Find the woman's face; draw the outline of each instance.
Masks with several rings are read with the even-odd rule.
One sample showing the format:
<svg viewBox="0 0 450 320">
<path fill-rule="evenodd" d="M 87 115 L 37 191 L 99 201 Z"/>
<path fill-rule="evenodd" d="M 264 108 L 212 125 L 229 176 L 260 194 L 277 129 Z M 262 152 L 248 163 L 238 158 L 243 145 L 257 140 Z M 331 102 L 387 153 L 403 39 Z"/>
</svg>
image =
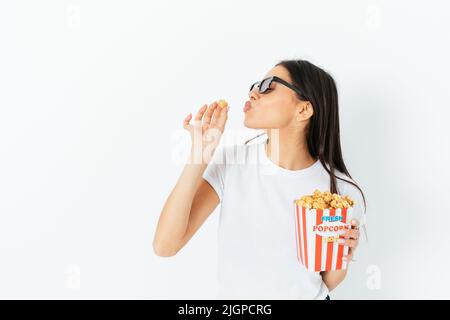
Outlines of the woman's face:
<svg viewBox="0 0 450 320">
<path fill-rule="evenodd" d="M 303 113 L 304 108 L 307 103 L 298 99 L 295 92 L 291 89 L 278 82 L 272 82 L 271 87 L 273 89 L 263 94 L 259 93 L 257 86 L 249 93 L 249 102 L 251 106 L 245 113 L 244 125 L 249 128 L 258 129 L 266 129 L 275 128 L 279 129 L 291 126 L 301 126 L 306 125 L 306 121 L 299 121 L 299 116 L 304 116 L 300 119 L 305 120 L 310 116 L 304 119 L 307 114 L 306 109 Z M 283 66 L 276 66 L 269 71 L 262 79 L 272 76 L 276 76 L 292 84 L 289 72 Z M 310 113 L 313 108 L 308 108 Z"/>
</svg>

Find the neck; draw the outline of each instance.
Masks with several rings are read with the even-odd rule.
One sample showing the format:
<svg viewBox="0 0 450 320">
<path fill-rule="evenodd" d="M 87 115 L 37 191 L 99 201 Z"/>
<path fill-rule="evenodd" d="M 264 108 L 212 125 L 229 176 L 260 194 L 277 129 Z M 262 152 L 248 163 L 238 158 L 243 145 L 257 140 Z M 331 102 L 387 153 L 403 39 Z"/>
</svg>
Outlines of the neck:
<svg viewBox="0 0 450 320">
<path fill-rule="evenodd" d="M 288 128 L 281 129 L 267 129 L 266 131 L 269 137 L 269 140 L 266 146 L 266 154 L 269 159 L 277 165 L 288 170 L 299 170 L 307 168 L 314 164 L 316 160 L 310 154 L 307 146 L 306 137 L 303 132 L 294 132 Z"/>
</svg>

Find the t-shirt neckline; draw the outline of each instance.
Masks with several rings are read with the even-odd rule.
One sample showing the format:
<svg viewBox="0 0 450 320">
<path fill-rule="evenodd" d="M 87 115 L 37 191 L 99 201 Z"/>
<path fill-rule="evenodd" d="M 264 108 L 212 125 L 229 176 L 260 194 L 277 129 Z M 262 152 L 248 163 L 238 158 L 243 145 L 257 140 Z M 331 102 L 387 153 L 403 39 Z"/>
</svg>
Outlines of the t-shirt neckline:
<svg viewBox="0 0 450 320">
<path fill-rule="evenodd" d="M 258 145 L 259 151 L 259 156 L 261 163 L 267 165 L 274 170 L 285 175 L 292 176 L 301 176 L 308 175 L 314 173 L 319 169 L 321 164 L 319 159 L 316 160 L 315 163 L 310 166 L 309 167 L 297 170 L 292 170 L 281 167 L 272 161 L 267 155 L 265 149 L 265 145 L 267 144 L 267 140 Z"/>
</svg>

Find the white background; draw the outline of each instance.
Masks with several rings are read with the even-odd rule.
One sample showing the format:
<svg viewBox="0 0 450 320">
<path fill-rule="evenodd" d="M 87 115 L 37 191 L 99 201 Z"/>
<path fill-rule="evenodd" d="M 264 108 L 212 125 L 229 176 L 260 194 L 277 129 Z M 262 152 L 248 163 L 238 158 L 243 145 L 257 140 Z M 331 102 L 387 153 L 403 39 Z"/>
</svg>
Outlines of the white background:
<svg viewBox="0 0 450 320">
<path fill-rule="evenodd" d="M 337 82 L 340 98 L 341 139 L 345 161 L 352 175 L 365 191 L 368 203 L 369 243 L 363 244 L 347 278 L 332 294 L 333 299 L 450 298 L 449 243 L 448 231 L 450 208 L 448 200 L 449 166 L 449 58 L 448 31 L 450 27 L 449 7 L 444 1 L 167 1 L 1 1 L 0 11 L 0 298 L 92 298 L 183 299 L 214 298 L 216 286 L 216 236 L 219 209 L 215 211 L 185 248 L 174 258 L 161 258 L 154 255 L 151 244 L 157 220 L 165 200 L 181 172 L 184 152 L 189 145 L 187 133 L 182 130 L 182 120 L 187 114 L 216 99 L 226 98 L 230 104 L 228 130 L 244 137 L 227 143 L 241 143 L 256 133 L 244 128 L 242 108 L 250 84 L 259 79 L 280 59 L 306 59 L 330 72 Z"/>
</svg>

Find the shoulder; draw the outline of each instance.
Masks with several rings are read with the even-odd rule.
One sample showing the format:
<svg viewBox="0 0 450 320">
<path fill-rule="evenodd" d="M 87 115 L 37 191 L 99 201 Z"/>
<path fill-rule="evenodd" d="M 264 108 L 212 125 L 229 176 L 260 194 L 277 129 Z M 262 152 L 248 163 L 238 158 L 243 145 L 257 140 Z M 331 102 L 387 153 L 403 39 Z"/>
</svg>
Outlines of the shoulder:
<svg viewBox="0 0 450 320">
<path fill-rule="evenodd" d="M 353 184 L 359 185 L 354 179 L 347 176 L 346 174 L 335 168 L 334 173 L 336 177 L 336 181 L 338 193 L 343 195 L 350 192 L 350 193 L 354 193 L 357 191 L 359 192 L 358 188 Z M 330 167 L 327 163 L 326 166 L 326 170 L 323 166 L 323 164 L 320 164 L 321 173 L 320 171 L 320 173 L 322 177 L 328 181 L 330 180 Z"/>
<path fill-rule="evenodd" d="M 364 188 L 361 184 L 354 179 L 350 178 L 341 172 L 340 171 L 335 175 L 338 177 L 348 181 L 344 181 L 337 179 L 338 190 L 341 195 L 346 195 L 350 197 L 354 202 L 354 217 L 358 219 L 361 224 L 365 224 L 365 217 L 366 207 L 365 196 L 363 196 Z"/>
<path fill-rule="evenodd" d="M 355 201 L 358 205 L 363 205 L 364 199 L 362 193 L 364 189 L 362 185 L 354 179 L 349 177 L 340 171 L 336 170 L 335 174 L 337 178 L 337 185 L 339 193 L 343 195 L 347 195 Z"/>
<path fill-rule="evenodd" d="M 345 174 L 339 170 L 335 170 L 335 174 L 337 182 L 338 189 L 340 193 L 349 192 L 353 192 L 358 189 L 357 188 L 354 184 L 358 185 L 358 184 L 355 179 L 349 177 Z"/>
</svg>

